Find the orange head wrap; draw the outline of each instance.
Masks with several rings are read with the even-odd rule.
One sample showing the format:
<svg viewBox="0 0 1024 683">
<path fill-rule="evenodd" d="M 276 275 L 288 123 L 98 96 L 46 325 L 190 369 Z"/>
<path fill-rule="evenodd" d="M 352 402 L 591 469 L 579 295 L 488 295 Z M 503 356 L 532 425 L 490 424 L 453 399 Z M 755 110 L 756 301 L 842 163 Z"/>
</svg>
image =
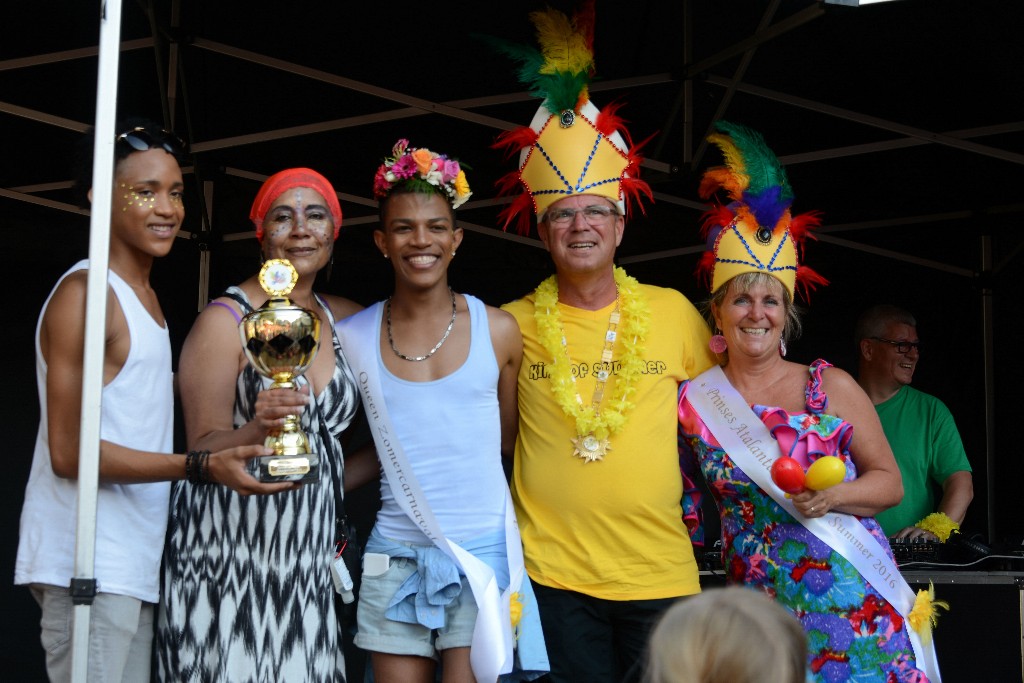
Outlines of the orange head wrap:
<svg viewBox="0 0 1024 683">
<path fill-rule="evenodd" d="M 325 200 L 334 222 L 334 237 L 337 239 L 342 221 L 342 212 L 335 189 L 326 178 L 312 169 L 304 168 L 294 168 L 281 171 L 271 176 L 264 182 L 255 199 L 250 212 L 250 218 L 255 226 L 257 240 L 263 241 L 263 220 L 274 201 L 283 193 L 297 187 L 308 187 L 318 192 Z"/>
</svg>

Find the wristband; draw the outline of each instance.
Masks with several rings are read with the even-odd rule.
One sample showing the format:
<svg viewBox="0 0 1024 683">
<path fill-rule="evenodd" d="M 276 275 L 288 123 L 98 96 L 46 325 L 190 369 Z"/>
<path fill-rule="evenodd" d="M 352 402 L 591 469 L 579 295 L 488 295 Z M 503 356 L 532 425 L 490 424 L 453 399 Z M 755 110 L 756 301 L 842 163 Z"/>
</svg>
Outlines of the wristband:
<svg viewBox="0 0 1024 683">
<path fill-rule="evenodd" d="M 208 458 L 209 460 L 210 450 L 204 450 L 200 451 L 189 451 L 185 457 L 185 476 L 186 480 L 195 485 L 204 485 L 211 482 L 209 475 Z"/>
<path fill-rule="evenodd" d="M 954 521 L 944 513 L 940 512 L 935 512 L 928 515 L 914 525 L 937 536 L 941 542 L 946 542 L 952 532 L 960 530 L 960 525 Z"/>
</svg>

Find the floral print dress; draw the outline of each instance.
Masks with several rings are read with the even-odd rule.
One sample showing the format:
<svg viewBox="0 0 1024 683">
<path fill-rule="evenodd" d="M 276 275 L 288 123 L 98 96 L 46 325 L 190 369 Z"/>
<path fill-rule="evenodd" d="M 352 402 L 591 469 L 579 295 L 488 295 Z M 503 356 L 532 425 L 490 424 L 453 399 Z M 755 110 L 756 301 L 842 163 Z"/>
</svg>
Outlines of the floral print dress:
<svg viewBox="0 0 1024 683">
<path fill-rule="evenodd" d="M 721 514 L 723 561 L 728 582 L 760 589 L 783 605 L 799 619 L 808 636 L 808 679 L 825 683 L 928 683 L 928 677 L 917 668 L 905 620 L 848 561 L 804 527 L 749 478 L 723 450 L 686 398 L 687 384 L 682 385 L 679 406 L 681 458 L 684 469 L 693 472 L 700 466 Z M 805 468 L 822 455 L 836 455 L 846 462 L 846 482 L 857 478 L 856 469 L 849 452 L 853 428 L 848 422 L 826 413 L 828 400 L 821 387 L 822 371 L 833 366 L 820 359 L 811 365 L 806 394 L 806 412 L 791 415 L 779 408 L 751 406 L 779 443 L 782 454 L 796 458 Z M 857 518 L 885 550 L 889 544 L 879 524 L 871 517 Z"/>
</svg>

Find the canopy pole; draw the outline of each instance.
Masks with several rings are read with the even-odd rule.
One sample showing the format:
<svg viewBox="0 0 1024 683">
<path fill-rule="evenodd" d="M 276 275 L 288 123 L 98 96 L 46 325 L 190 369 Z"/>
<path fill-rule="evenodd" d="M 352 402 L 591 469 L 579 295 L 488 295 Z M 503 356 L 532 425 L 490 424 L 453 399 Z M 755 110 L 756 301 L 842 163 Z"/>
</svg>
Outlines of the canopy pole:
<svg viewBox="0 0 1024 683">
<path fill-rule="evenodd" d="M 995 383 L 994 298 L 992 275 L 993 256 L 991 235 L 981 235 L 981 270 L 982 276 L 981 299 L 981 308 L 983 327 L 984 389 L 986 488 L 988 540 L 992 544 L 999 540 L 999 533 L 1003 530 L 997 527 L 995 485 L 997 472 L 996 457 L 995 422 Z"/>
<path fill-rule="evenodd" d="M 101 6 L 93 170 L 93 188 L 90 227 L 89 266 L 87 286 L 79 458 L 75 574 L 71 581 L 73 609 L 72 656 L 72 682 L 87 683 L 90 611 L 96 590 L 94 564 L 101 413 L 110 228 L 113 181 L 121 16 L 121 0 L 103 0 Z"/>
</svg>

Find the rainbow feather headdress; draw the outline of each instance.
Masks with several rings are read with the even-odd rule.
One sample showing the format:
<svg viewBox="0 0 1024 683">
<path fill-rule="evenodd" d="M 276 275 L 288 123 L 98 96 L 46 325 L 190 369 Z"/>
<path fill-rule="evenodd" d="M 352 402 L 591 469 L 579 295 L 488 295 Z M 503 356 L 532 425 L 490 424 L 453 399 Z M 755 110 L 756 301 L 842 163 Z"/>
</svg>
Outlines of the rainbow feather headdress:
<svg viewBox="0 0 1024 683">
<path fill-rule="evenodd" d="M 798 287 L 806 299 L 808 291 L 828 281 L 800 262 L 804 241 L 820 223 L 819 212 L 811 212 L 793 216 L 790 210 L 794 197 L 783 168 L 760 134 L 744 126 L 721 121 L 716 124 L 717 131 L 707 138 L 722 150 L 726 166 L 707 169 L 703 177 L 699 191 L 701 197 L 707 199 L 720 189 L 733 201 L 726 205 L 717 205 L 703 216 L 702 235 L 707 241 L 707 248 L 697 268 L 698 277 L 709 283 L 711 292 L 715 292 L 735 276 L 749 272 L 764 272 L 776 277 L 794 298 Z"/>
<path fill-rule="evenodd" d="M 492 39 L 492 45 L 521 64 L 518 78 L 544 101 L 529 126 L 506 132 L 499 136 L 494 147 L 506 149 L 508 156 L 520 151 L 519 168 L 497 181 L 499 195 L 517 194 L 521 184 L 524 189 L 500 214 L 504 230 L 515 219 L 519 234 L 528 234 L 530 226 L 529 208 L 540 217 L 551 204 L 565 197 L 582 194 L 598 195 L 610 199 L 624 216 L 627 204 L 640 206 L 640 196 L 652 197 L 649 186 L 638 177 L 641 157 L 638 153 L 639 145 L 633 146 L 622 120 L 616 113 L 621 104 L 611 104 L 601 111 L 589 100 L 588 85 L 594 69 L 593 47 L 594 7 L 589 0 L 570 18 L 554 9 L 532 12 L 529 16 L 536 29 L 540 49 Z"/>
</svg>

